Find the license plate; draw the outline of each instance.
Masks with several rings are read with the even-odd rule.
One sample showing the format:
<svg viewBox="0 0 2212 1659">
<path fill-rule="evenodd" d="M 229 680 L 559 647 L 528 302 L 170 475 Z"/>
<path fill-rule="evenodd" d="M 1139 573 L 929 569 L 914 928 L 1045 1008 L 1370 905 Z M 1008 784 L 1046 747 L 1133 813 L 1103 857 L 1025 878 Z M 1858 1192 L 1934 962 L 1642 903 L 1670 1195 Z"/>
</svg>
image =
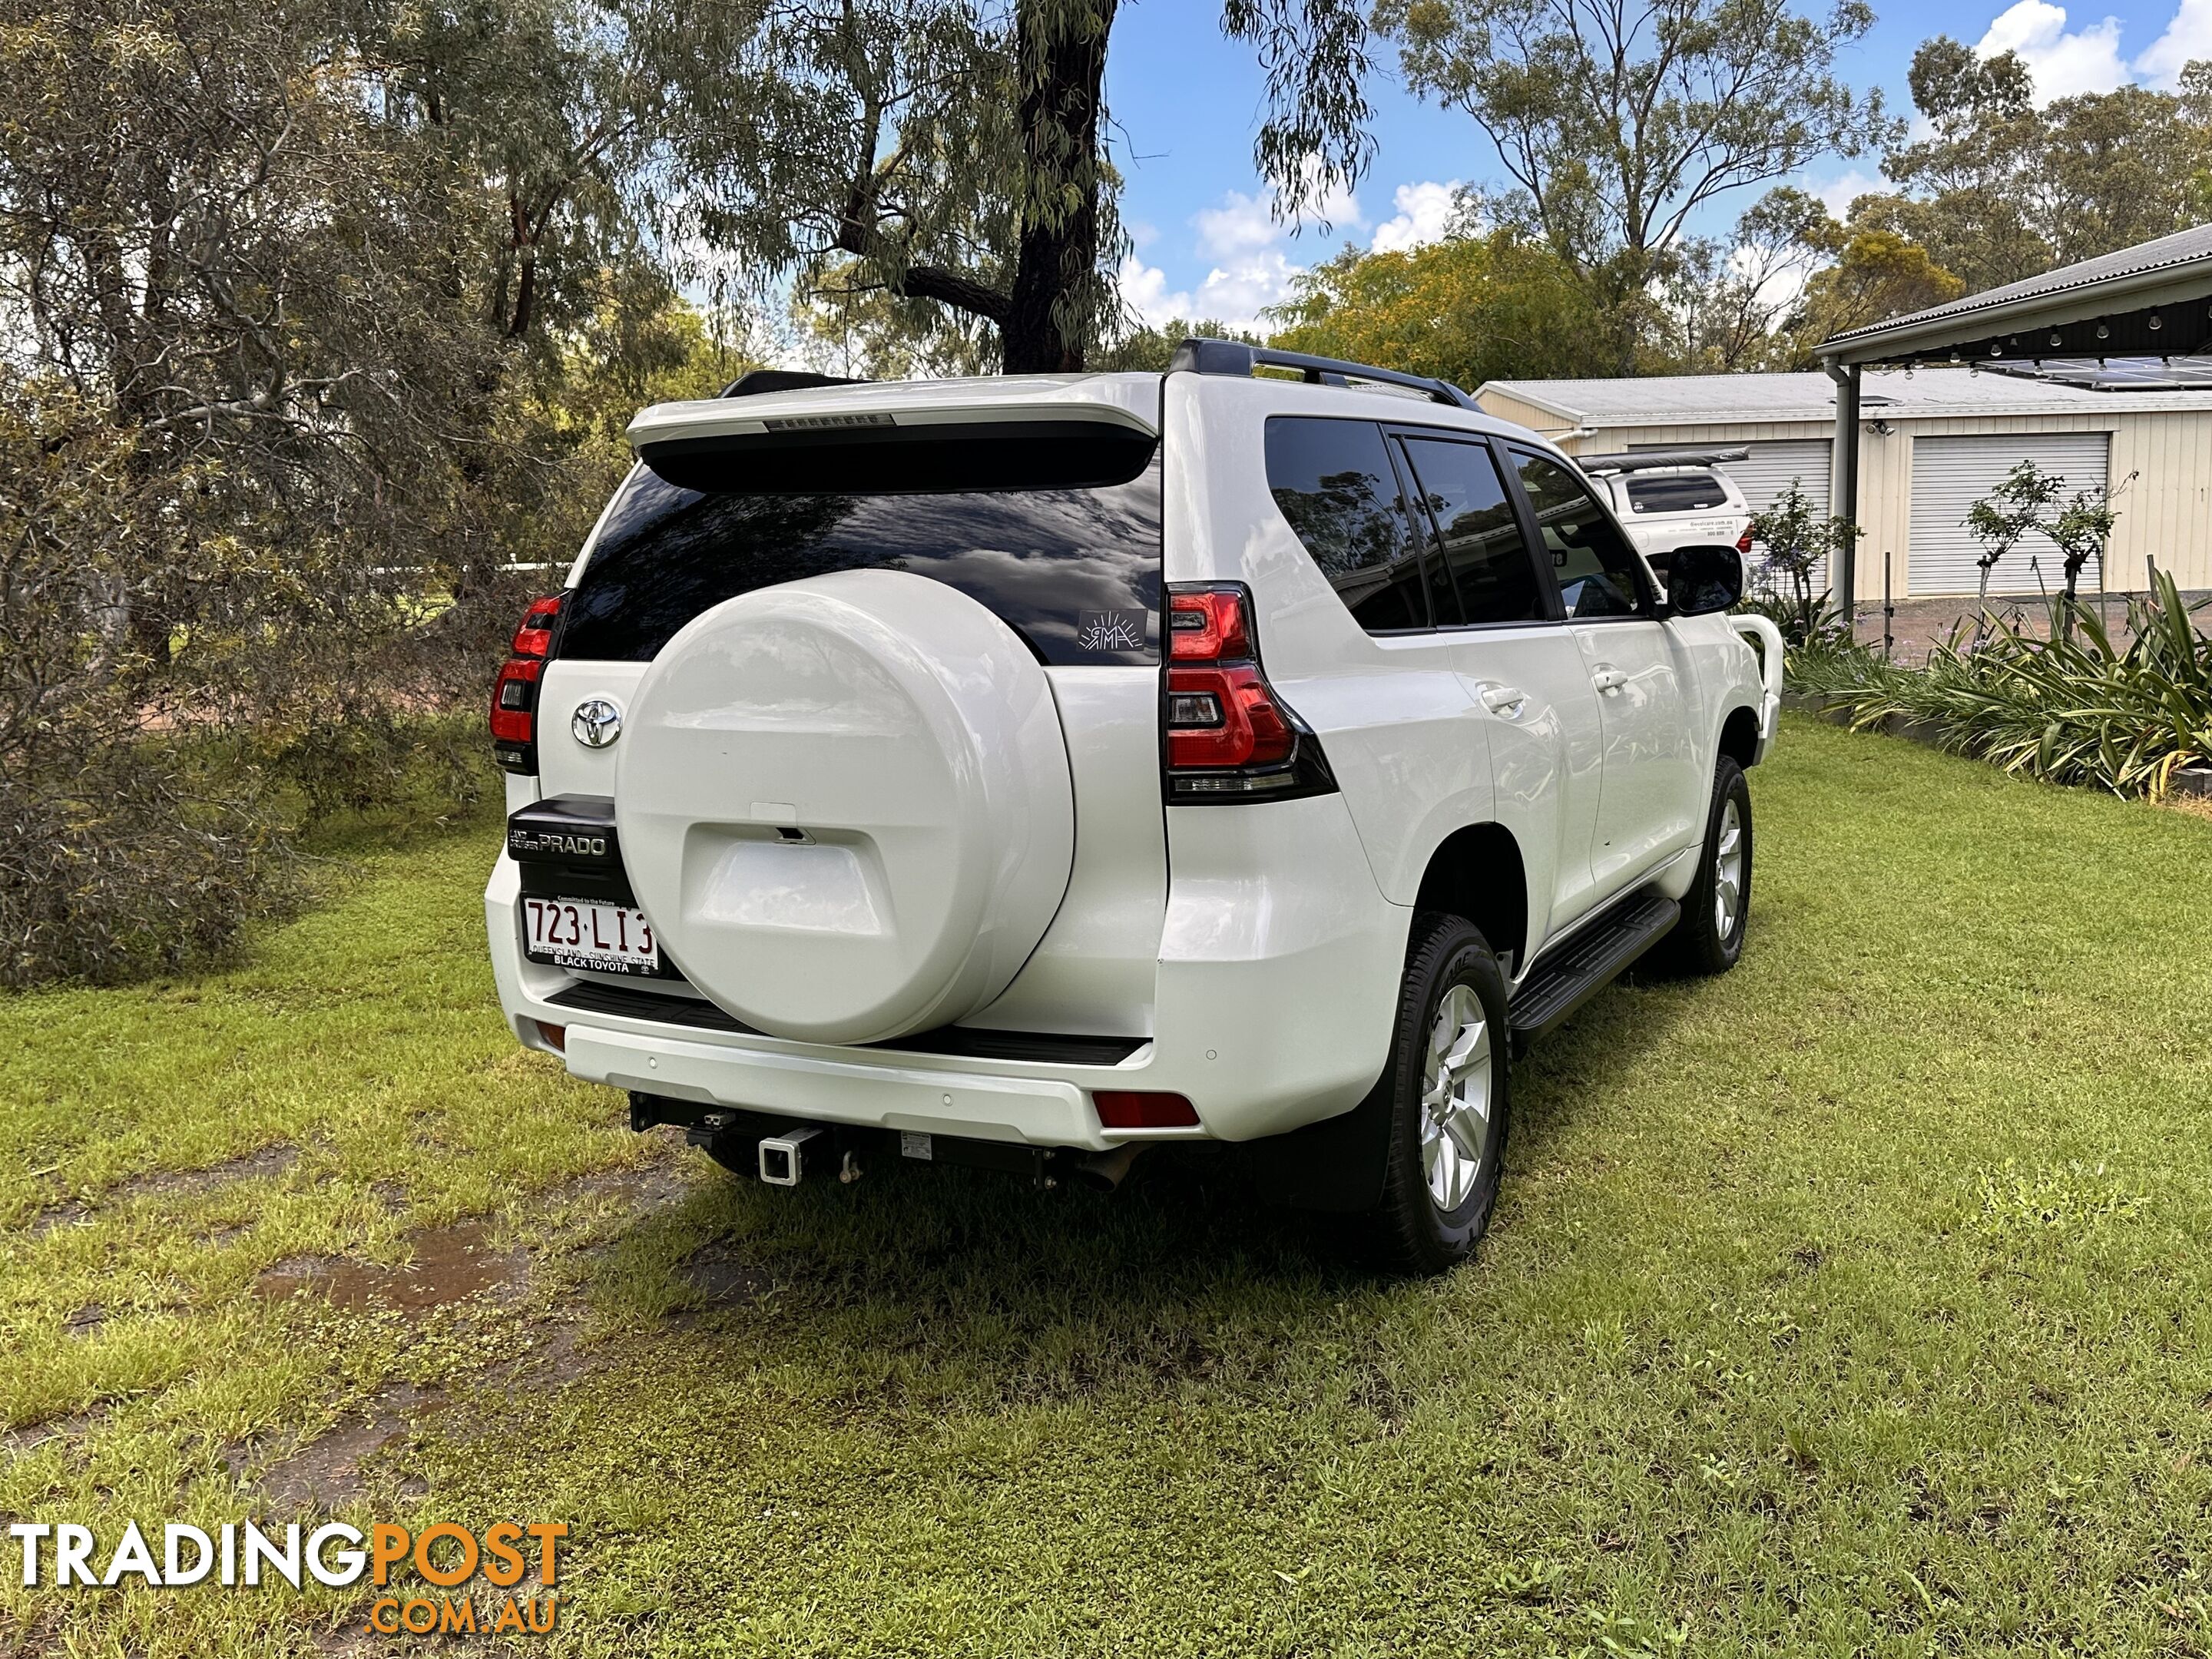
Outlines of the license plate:
<svg viewBox="0 0 2212 1659">
<path fill-rule="evenodd" d="M 525 896 L 526 954 L 532 960 L 558 966 L 623 973 L 657 971 L 660 964 L 656 941 L 644 914 L 639 909 L 603 902 Z"/>
</svg>

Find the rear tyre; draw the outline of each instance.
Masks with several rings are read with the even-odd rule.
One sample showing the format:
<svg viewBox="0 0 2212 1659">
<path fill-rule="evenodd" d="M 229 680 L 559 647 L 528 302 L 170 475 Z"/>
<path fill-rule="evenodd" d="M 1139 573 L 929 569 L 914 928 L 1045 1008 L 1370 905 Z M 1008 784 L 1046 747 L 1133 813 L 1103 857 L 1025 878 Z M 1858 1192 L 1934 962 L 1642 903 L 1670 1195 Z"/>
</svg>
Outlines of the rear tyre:
<svg viewBox="0 0 2212 1659">
<path fill-rule="evenodd" d="M 1683 916 L 1662 945 L 1657 954 L 1662 965 L 1681 974 L 1707 975 L 1727 972 L 1741 957 L 1745 938 L 1751 889 L 1753 848 L 1752 805 L 1747 781 L 1738 762 L 1723 754 L 1717 762 L 1708 824 L 1697 880 L 1683 900 Z"/>
<path fill-rule="evenodd" d="M 1369 1101 L 1387 1124 L 1388 1141 L 1381 1202 L 1368 1219 L 1377 1251 L 1395 1267 L 1417 1273 L 1437 1273 L 1468 1259 L 1486 1230 L 1495 1202 L 1508 1117 L 1509 1044 L 1506 981 L 1480 931 L 1459 916 L 1425 911 L 1416 915 L 1389 1062 Z"/>
</svg>

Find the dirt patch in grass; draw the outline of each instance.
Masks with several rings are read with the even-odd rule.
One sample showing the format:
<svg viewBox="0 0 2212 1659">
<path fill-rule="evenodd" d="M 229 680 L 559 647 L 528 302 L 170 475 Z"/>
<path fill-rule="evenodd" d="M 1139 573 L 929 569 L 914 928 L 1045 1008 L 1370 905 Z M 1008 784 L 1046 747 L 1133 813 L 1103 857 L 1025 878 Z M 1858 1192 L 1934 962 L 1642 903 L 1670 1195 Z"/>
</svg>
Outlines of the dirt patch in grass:
<svg viewBox="0 0 2212 1659">
<path fill-rule="evenodd" d="M 694 1311 L 702 1313 L 745 1306 L 755 1302 L 774 1287 L 772 1275 L 757 1263 L 743 1258 L 727 1243 L 720 1241 L 708 1245 L 688 1259 L 678 1271 L 682 1280 L 694 1293 Z"/>
<path fill-rule="evenodd" d="M 281 1175 L 295 1165 L 300 1155 L 297 1147 L 279 1142 L 222 1163 L 193 1170 L 151 1172 L 130 1178 L 90 1200 L 76 1199 L 40 1210 L 27 1224 L 30 1236 L 36 1238 L 58 1228 L 88 1224 L 100 1208 L 140 1198 L 168 1198 L 204 1194 L 239 1181 Z"/>
<path fill-rule="evenodd" d="M 495 1248 L 487 1224 L 477 1220 L 410 1234 L 410 1260 L 398 1267 L 341 1258 L 298 1258 L 276 1264 L 256 1279 L 257 1294 L 278 1301 L 307 1292 L 318 1295 L 343 1311 L 364 1311 L 379 1308 L 417 1311 L 449 1305 L 489 1291 L 518 1286 L 527 1271 L 527 1255 L 520 1249 Z"/>
<path fill-rule="evenodd" d="M 143 1197 L 173 1197 L 200 1194 L 241 1180 L 281 1175 L 296 1164 L 300 1155 L 298 1147 L 279 1142 L 217 1164 L 194 1170 L 155 1172 L 130 1179 L 106 1195 L 112 1200 L 127 1200 Z"/>
<path fill-rule="evenodd" d="M 49 1441 L 62 1438 L 82 1438 L 106 1420 L 111 1408 L 103 1405 L 55 1419 L 15 1429 L 0 1434 L 0 1455 L 11 1459 L 23 1457 Z"/>
<path fill-rule="evenodd" d="M 629 1212 L 641 1212 L 665 1206 L 687 1195 L 691 1184 L 672 1148 L 670 1154 L 641 1166 L 599 1171 L 580 1176 L 547 1192 L 542 1205 L 550 1210 L 589 1200 L 608 1201 Z"/>
<path fill-rule="evenodd" d="M 447 1402 L 440 1390 L 397 1382 L 384 1389 L 367 1402 L 357 1417 L 349 1419 L 263 1473 L 254 1483 L 255 1491 L 279 1510 L 335 1510 L 367 1494 L 370 1485 L 365 1467 L 377 1454 L 404 1444 L 416 1425 L 429 1413 L 445 1409 Z M 240 1447 L 226 1455 L 225 1462 L 240 1474 L 252 1464 L 252 1447 Z"/>
</svg>

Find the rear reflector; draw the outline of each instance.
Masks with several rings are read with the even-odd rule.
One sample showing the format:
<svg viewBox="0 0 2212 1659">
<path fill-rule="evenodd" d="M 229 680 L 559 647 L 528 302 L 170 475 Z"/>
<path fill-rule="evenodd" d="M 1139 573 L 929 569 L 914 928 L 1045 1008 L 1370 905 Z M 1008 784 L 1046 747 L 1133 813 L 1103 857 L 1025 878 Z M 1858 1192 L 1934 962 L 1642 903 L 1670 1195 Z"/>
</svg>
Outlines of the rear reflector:
<svg viewBox="0 0 2212 1659">
<path fill-rule="evenodd" d="M 538 1030 L 545 1042 L 556 1051 L 565 1052 L 565 1026 L 541 1021 L 536 1023 Z"/>
<path fill-rule="evenodd" d="M 1093 1092 L 1093 1101 L 1103 1127 L 1111 1129 L 1138 1129 L 1197 1127 L 1200 1120 L 1188 1100 L 1179 1094 L 1146 1091 L 1101 1091 Z"/>
</svg>

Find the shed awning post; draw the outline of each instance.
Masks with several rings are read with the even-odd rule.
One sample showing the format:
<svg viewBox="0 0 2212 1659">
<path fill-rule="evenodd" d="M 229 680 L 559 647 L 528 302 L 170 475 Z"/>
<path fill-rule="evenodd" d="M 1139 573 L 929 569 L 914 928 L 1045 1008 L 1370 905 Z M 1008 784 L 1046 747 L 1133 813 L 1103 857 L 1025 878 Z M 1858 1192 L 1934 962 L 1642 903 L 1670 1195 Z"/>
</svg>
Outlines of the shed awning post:
<svg viewBox="0 0 2212 1659">
<path fill-rule="evenodd" d="M 1856 363 L 1844 367 L 1827 359 L 1822 366 L 1836 384 L 1834 513 L 1851 526 L 1858 525 L 1859 418 L 1862 368 Z M 1839 551 L 1834 585 L 1835 599 L 1847 626 L 1856 638 L 1856 537 L 1847 538 Z"/>
</svg>

